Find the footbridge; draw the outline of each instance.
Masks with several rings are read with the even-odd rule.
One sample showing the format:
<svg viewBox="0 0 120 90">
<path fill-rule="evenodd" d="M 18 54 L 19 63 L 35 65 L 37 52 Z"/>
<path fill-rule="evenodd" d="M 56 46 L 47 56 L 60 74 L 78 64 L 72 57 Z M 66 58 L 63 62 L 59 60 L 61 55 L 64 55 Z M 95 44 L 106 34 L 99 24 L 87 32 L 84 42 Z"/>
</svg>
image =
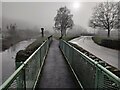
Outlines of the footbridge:
<svg viewBox="0 0 120 90">
<path fill-rule="evenodd" d="M 77 88 L 81 90 L 89 89 L 96 90 L 102 89 L 115 90 L 120 90 L 120 77 L 116 75 L 105 67 L 105 65 L 103 65 L 103 63 L 98 60 L 94 60 L 92 59 L 82 52 L 78 50 L 72 46 L 67 42 L 63 40 L 57 40 L 53 38 L 51 36 L 30 56 L 25 62 L 16 62 L 16 67 L 18 67 L 14 73 L 3 83 L 0 87 L 1 90 L 20 89 L 27 90 L 25 89 L 30 89 L 32 90 L 42 88 Z"/>
</svg>

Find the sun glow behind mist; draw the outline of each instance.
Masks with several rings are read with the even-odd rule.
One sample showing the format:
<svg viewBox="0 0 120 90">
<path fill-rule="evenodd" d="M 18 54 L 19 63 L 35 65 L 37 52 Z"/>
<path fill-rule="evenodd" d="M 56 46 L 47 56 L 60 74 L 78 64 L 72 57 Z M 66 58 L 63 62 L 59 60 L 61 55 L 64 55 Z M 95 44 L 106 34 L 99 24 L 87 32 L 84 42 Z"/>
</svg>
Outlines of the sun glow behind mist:
<svg viewBox="0 0 120 90">
<path fill-rule="evenodd" d="M 72 7 L 74 8 L 72 9 L 78 10 L 80 7 L 80 2 L 73 2 Z"/>
</svg>

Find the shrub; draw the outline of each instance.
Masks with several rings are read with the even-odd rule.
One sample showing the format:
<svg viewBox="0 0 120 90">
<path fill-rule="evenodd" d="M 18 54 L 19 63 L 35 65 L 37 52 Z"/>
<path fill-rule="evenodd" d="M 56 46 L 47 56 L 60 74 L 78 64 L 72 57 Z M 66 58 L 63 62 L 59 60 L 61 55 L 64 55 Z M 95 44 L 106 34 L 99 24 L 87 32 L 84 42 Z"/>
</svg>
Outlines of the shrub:
<svg viewBox="0 0 120 90">
<path fill-rule="evenodd" d="M 36 50 L 47 38 L 48 37 L 41 38 L 43 37 L 39 37 L 39 38 L 29 45 L 27 46 L 25 50 L 19 50 L 21 51 L 17 52 L 16 57 L 16 62 L 18 62 L 23 61 L 23 62 Z"/>
</svg>

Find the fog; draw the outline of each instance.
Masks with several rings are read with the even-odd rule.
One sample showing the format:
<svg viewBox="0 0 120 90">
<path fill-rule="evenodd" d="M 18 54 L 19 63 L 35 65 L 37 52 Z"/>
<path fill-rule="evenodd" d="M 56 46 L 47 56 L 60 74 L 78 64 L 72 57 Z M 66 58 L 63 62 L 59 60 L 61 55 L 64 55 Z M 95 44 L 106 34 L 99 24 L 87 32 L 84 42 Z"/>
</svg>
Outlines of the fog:
<svg viewBox="0 0 120 90">
<path fill-rule="evenodd" d="M 61 0 L 62 2 L 58 2 L 58 0 L 52 0 L 56 2 L 50 2 L 47 0 L 44 1 L 46 2 L 34 2 L 39 0 L 25 0 L 29 2 L 22 2 L 23 0 L 20 2 L 16 2 L 15 0 L 3 0 L 1 1 L 5 1 L 1 3 L 0 1 L 0 29 L 2 26 L 2 30 L 5 30 L 6 26 L 11 24 L 15 24 L 16 22 L 17 28 L 16 33 L 15 35 L 11 34 L 9 34 L 5 32 L 5 35 L 0 33 L 0 36 L 3 36 L 3 39 L 9 36 L 11 39 L 11 36 L 13 41 L 14 40 L 18 41 L 16 40 L 18 39 L 22 40 L 25 39 L 30 39 L 30 37 L 39 36 L 40 34 L 40 32 L 34 32 L 29 30 L 40 30 L 41 27 L 45 27 L 48 31 L 52 31 L 52 27 L 54 26 L 54 17 L 56 16 L 57 12 L 57 11 L 60 7 L 65 6 L 70 10 L 73 15 L 73 20 L 76 27 L 74 27 L 75 30 L 73 33 L 72 30 L 68 33 L 74 35 L 75 34 L 74 32 L 76 32 L 78 33 L 77 34 L 81 34 L 77 32 L 79 29 L 83 30 L 82 32 L 83 32 L 89 30 L 90 32 L 90 28 L 88 27 L 88 23 L 91 16 L 93 12 L 93 8 L 98 4 L 98 1 L 110 1 L 108 0 L 92 0 L 92 2 L 90 2 L 91 0 L 88 2 L 88 0 L 84 0 L 87 1 L 87 2 L 79 2 L 79 7 L 75 7 L 73 6 L 73 2 L 64 2 L 65 1 L 72 1 L 70 0 Z M 9 39 L 9 37 L 6 42 L 2 44 L 4 45 L 8 45 L 9 42 L 11 42 Z M 101 30 L 99 35 L 106 35 L 107 32 L 103 31 L 101 33 Z M 117 36 L 118 32 L 112 32 L 115 34 L 111 37 Z M 2 65 L 1 65 L 0 66 L 0 72 L 2 72 Z M 1 57 L 0 63 L 0 64 L 2 64 L 2 58 Z M 46 31 L 45 35 L 46 34 L 47 35 L 50 33 Z M 2 81 L 2 77 L 0 77 L 1 82 Z M 117 1 L 119 0 L 115 0 L 113 1 Z M 1 53 L 0 56 L 1 54 L 0 58 L 1 56 L 2 57 Z M 34 1 L 32 2 L 29 1 Z M 33 29 L 28 29 L 31 28 Z M 71 0 L 73 1 L 75 0 Z M 0 45 L 1 47 L 2 45 Z M 14 2 L 11 2 L 12 1 Z M 1 44 L 1 41 L 0 43 Z"/>
<path fill-rule="evenodd" d="M 57 13 L 57 10 L 62 6 L 66 6 L 70 9 L 72 14 L 73 14 L 73 19 L 75 24 L 78 25 L 79 25 L 83 27 L 88 28 L 88 23 L 89 19 L 92 14 L 92 11 L 96 4 L 95 2 L 80 2 L 80 7 L 76 9 L 74 8 L 73 7 L 73 3 L 71 2 L 3 2 L 2 5 L 2 14 L 4 18 L 7 18 L 13 20 L 21 21 L 31 23 L 33 25 L 37 25 L 39 27 L 52 27 L 54 24 L 54 18 Z"/>
<path fill-rule="evenodd" d="M 0 29 L 2 26 L 2 3 L 0 1 Z M 1 39 L 1 35 L 0 37 Z"/>
</svg>

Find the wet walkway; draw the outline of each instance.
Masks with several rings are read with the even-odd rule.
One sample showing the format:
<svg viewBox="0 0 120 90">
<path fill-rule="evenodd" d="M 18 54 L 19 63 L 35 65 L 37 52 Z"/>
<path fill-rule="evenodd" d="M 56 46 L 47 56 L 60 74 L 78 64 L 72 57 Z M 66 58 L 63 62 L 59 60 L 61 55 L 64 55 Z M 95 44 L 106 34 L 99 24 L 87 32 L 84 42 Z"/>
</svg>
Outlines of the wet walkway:
<svg viewBox="0 0 120 90">
<path fill-rule="evenodd" d="M 69 68 L 69 67 L 66 62 L 59 48 L 59 41 L 54 39 L 52 43 L 48 52 L 48 55 L 45 61 L 45 64 L 43 68 L 42 73 L 39 80 L 38 87 L 41 88 L 76 88 L 77 86 L 75 82 L 75 79 Z"/>
</svg>

